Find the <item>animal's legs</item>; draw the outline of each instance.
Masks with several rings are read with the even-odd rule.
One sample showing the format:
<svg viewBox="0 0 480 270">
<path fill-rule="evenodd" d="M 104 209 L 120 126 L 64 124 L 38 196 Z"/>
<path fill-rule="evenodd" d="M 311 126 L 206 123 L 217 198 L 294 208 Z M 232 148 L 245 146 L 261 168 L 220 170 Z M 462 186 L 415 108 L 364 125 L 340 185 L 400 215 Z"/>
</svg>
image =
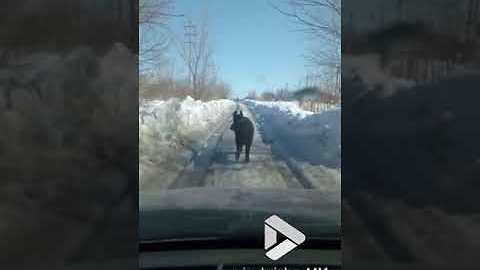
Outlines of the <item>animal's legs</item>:
<svg viewBox="0 0 480 270">
<path fill-rule="evenodd" d="M 237 144 L 237 150 L 235 154 L 235 160 L 238 161 L 240 156 L 240 154 L 242 151 L 242 146 L 241 144 Z"/>
<path fill-rule="evenodd" d="M 246 145 L 245 161 L 248 162 L 249 162 L 249 158 L 250 150 L 251 145 L 249 144 Z"/>
</svg>

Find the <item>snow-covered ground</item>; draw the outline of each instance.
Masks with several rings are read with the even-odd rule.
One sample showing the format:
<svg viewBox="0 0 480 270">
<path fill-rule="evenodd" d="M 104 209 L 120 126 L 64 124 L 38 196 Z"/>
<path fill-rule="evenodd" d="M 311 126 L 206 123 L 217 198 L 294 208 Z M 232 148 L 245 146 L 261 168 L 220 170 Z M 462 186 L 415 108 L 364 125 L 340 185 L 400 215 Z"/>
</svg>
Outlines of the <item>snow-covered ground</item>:
<svg viewBox="0 0 480 270">
<path fill-rule="evenodd" d="M 300 108 L 297 102 L 266 102 L 249 100 L 245 103 L 256 113 L 257 121 L 261 127 L 263 134 L 263 139 L 272 143 L 280 143 L 285 146 L 290 146 L 289 152 L 297 159 L 307 161 L 313 164 L 321 164 L 328 167 L 335 168 L 340 168 L 340 157 L 341 137 L 340 130 L 341 111 L 339 107 L 335 107 L 316 113 L 304 110 Z"/>
<path fill-rule="evenodd" d="M 196 101 L 189 97 L 183 100 L 175 99 L 150 101 L 141 103 L 139 116 L 140 132 L 140 191 L 150 191 L 171 188 L 173 184 L 177 184 L 180 174 L 191 162 L 196 153 L 206 153 L 207 145 L 214 155 L 212 164 L 206 162 L 202 167 L 211 167 L 205 179 L 193 179 L 196 174 L 202 175 L 193 169 L 194 174 L 179 182 L 180 188 L 200 185 L 220 187 L 271 188 L 304 188 L 298 181 L 299 174 L 305 175 L 313 188 L 335 192 L 340 190 L 340 107 L 331 107 L 318 113 L 303 110 L 294 102 L 272 102 L 246 101 L 244 105 L 238 105 L 244 109 L 244 113 L 256 123 L 257 130 L 252 148 L 251 162 L 246 164 L 232 160 L 235 147 L 232 131 L 225 129 L 225 123 L 231 120 L 231 112 L 238 107 L 232 100 L 216 100 L 208 102 Z M 219 144 L 215 147 L 215 142 L 207 139 L 220 136 Z M 290 171 L 293 166 L 297 172 Z M 195 163 L 197 168 L 201 165 Z"/>
<path fill-rule="evenodd" d="M 340 124 L 341 120 L 341 109 L 338 107 L 331 107 L 323 111 L 315 113 L 301 109 L 297 102 L 267 102 L 248 100 L 244 103 L 255 113 L 262 137 L 265 142 L 271 144 L 273 154 L 289 160 L 290 164 L 298 168 L 312 181 L 315 188 L 327 190 L 339 190 L 340 186 L 341 142 Z"/>
<path fill-rule="evenodd" d="M 147 101 L 140 104 L 139 117 L 139 156 L 140 190 L 165 189 L 176 178 L 181 170 L 188 164 L 195 152 L 199 150 L 207 140 L 210 134 L 229 117 L 236 105 L 232 100 L 216 100 L 204 102 L 188 97 L 182 100 L 176 99 Z"/>
</svg>

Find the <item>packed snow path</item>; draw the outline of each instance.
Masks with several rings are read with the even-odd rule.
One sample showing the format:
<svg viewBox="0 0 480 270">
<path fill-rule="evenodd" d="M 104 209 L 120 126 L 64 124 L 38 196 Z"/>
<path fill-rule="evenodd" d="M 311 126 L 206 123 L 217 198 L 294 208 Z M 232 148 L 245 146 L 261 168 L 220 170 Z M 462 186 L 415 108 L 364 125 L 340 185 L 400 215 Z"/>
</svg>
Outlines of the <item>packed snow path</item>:
<svg viewBox="0 0 480 270">
<path fill-rule="evenodd" d="M 289 169 L 286 163 L 280 160 L 274 160 L 269 146 L 263 143 L 258 126 L 253 115 L 245 106 L 241 105 L 241 108 L 245 116 L 249 118 L 255 125 L 255 129 L 254 138 L 250 154 L 250 162 L 245 162 L 245 150 L 241 155 L 239 161 L 235 161 L 235 153 L 236 149 L 234 132 L 226 128 L 216 151 L 213 162 L 209 169 L 205 182 L 206 186 L 210 186 L 226 188 L 302 188 L 302 186 Z"/>
<path fill-rule="evenodd" d="M 206 187 L 233 188 L 267 188 L 271 189 L 310 188 L 306 186 L 304 181 L 299 181 L 286 162 L 278 159 L 274 159 L 270 146 L 263 143 L 255 117 L 247 107 L 239 104 L 245 116 L 249 118 L 255 125 L 255 129 L 254 138 L 250 154 L 250 162 L 245 163 L 245 150 L 241 155 L 239 161 L 235 161 L 235 152 L 236 150 L 234 132 L 229 129 L 231 121 L 231 116 L 223 123 L 219 129 L 212 134 L 206 147 L 169 188 Z"/>
</svg>

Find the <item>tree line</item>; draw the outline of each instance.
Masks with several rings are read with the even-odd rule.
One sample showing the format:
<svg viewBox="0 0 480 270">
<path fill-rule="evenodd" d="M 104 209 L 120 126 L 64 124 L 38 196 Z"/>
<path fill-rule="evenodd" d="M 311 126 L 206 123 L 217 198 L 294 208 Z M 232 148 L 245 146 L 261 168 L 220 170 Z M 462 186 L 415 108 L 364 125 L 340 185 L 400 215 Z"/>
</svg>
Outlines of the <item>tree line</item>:
<svg viewBox="0 0 480 270">
<path fill-rule="evenodd" d="M 285 88 L 280 88 L 275 90 L 258 93 L 254 90 L 253 90 L 248 93 L 246 98 L 249 99 L 265 101 L 297 101 L 302 108 L 313 112 L 317 112 L 322 110 L 330 106 L 336 106 L 340 105 L 341 101 L 341 97 L 340 93 L 336 92 L 332 92 L 323 90 L 317 86 L 307 86 L 294 90 L 289 90 Z"/>
</svg>

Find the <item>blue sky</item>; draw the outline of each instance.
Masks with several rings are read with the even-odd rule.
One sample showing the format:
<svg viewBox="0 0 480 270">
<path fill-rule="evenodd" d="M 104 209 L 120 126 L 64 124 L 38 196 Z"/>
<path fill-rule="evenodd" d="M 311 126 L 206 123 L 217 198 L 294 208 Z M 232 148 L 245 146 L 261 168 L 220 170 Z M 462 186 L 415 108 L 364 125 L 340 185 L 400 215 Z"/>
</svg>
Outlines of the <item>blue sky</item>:
<svg viewBox="0 0 480 270">
<path fill-rule="evenodd" d="M 250 90 L 255 89 L 259 92 L 277 87 L 288 85 L 290 89 L 295 88 L 304 77 L 308 69 L 303 56 L 312 45 L 311 41 L 306 37 L 290 19 L 281 14 L 270 6 L 268 0 L 244 0 L 240 1 L 224 0 L 176 0 L 175 5 L 175 13 L 184 15 L 195 23 L 199 23 L 204 14 L 208 12 L 209 30 L 214 53 L 213 57 L 217 67 L 220 78 L 231 85 L 234 96 L 244 97 Z M 171 18 L 169 24 L 174 33 L 182 35 L 185 18 Z"/>
</svg>

